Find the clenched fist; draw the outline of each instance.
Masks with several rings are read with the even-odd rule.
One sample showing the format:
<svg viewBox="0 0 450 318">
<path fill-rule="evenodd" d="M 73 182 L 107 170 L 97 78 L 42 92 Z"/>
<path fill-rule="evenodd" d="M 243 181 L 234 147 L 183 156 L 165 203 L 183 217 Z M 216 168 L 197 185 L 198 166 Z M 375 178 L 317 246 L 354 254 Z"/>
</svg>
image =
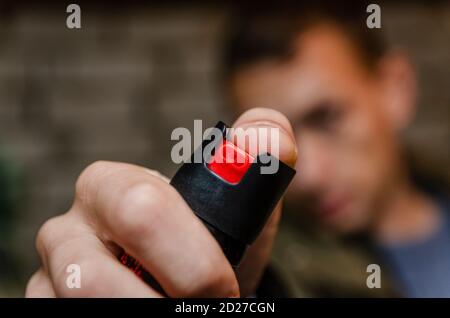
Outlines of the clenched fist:
<svg viewBox="0 0 450 318">
<path fill-rule="evenodd" d="M 235 297 L 244 296 L 254 292 L 268 260 L 281 211 L 281 202 L 276 208 L 261 234 L 248 250 L 238 270 L 234 272 L 217 242 L 164 176 L 142 167 L 123 163 L 107 162 L 96 162 L 85 169 L 78 178 L 73 205 L 67 213 L 48 220 L 39 231 L 36 242 L 42 265 L 29 281 L 26 292 L 26 297 L 162 297 L 160 293 L 145 283 L 130 270 L 119 262 L 118 258 L 124 250 L 138 260 L 151 274 L 170 297 Z M 234 127 L 264 127 L 280 129 L 279 158 L 290 165 L 295 166 L 296 154 L 294 135 L 287 119 L 278 112 L 268 109 L 257 108 L 244 113 L 236 122 Z M 66 283 L 68 274 L 66 270 L 70 264 L 79 264 L 81 271 L 81 288 L 69 288 Z"/>
</svg>

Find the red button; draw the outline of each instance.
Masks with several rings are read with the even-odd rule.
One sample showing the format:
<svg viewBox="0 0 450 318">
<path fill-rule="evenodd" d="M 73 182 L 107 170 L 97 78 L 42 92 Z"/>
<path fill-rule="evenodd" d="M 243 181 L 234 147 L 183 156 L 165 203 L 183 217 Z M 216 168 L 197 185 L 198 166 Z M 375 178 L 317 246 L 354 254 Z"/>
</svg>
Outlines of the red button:
<svg viewBox="0 0 450 318">
<path fill-rule="evenodd" d="M 247 171 L 254 159 L 254 158 L 244 151 L 240 149 L 235 145 L 231 142 L 224 140 L 222 144 L 217 148 L 215 153 L 211 161 L 208 166 L 211 171 L 225 180 L 230 183 L 234 184 L 238 184 Z"/>
</svg>

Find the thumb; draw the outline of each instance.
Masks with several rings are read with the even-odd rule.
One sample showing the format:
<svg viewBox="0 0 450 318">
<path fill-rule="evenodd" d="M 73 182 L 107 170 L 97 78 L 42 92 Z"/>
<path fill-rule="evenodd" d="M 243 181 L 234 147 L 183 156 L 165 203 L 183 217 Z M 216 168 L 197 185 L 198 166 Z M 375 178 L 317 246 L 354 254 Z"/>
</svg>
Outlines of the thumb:
<svg viewBox="0 0 450 318">
<path fill-rule="evenodd" d="M 240 128 L 244 130 L 251 129 L 256 129 L 257 133 L 263 130 L 259 128 L 266 128 L 266 130 L 277 129 L 279 134 L 278 144 L 268 144 L 266 150 L 273 155 L 278 156 L 279 160 L 292 167 L 295 166 L 297 158 L 297 150 L 293 130 L 287 118 L 281 112 L 266 108 L 253 108 L 240 116 L 234 124 L 232 128 Z M 269 259 L 274 239 L 276 234 L 281 213 L 281 202 L 279 202 L 261 233 L 255 241 L 249 248 L 236 273 L 240 285 L 241 295 L 245 297 L 249 295 L 255 291 Z M 231 138 L 239 148 L 246 151 L 255 157 L 260 153 L 259 149 L 249 146 L 253 143 L 259 144 L 259 140 L 245 140 L 236 136 L 237 130 L 232 130 L 231 134 Z M 245 134 L 251 138 L 263 138 L 260 133 L 255 134 Z M 277 149 L 278 154 L 271 151 Z"/>
<path fill-rule="evenodd" d="M 272 109 L 266 108 L 254 108 L 247 111 L 240 116 L 233 125 L 233 129 L 230 137 L 238 147 L 255 157 L 264 150 L 252 146 L 256 145 L 260 146 L 263 145 L 268 147 L 265 150 L 272 154 L 277 156 L 279 160 L 294 168 L 297 158 L 297 149 L 293 130 L 287 118 L 281 113 Z M 271 136 L 272 131 L 277 129 L 279 137 L 277 141 L 266 137 Z M 253 130 L 256 134 L 246 133 L 249 130 Z M 241 136 L 249 137 L 248 139 L 240 138 Z M 259 139 L 264 138 L 262 145 Z M 243 134 L 238 134 L 243 132 Z"/>
</svg>

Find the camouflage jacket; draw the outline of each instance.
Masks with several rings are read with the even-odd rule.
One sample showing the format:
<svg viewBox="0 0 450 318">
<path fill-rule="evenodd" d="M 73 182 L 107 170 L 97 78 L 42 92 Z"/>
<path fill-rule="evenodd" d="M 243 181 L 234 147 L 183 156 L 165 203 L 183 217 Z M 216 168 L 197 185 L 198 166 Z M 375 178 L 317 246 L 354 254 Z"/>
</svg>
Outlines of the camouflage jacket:
<svg viewBox="0 0 450 318">
<path fill-rule="evenodd" d="M 278 235 L 275 242 L 270 265 L 263 277 L 257 294 L 262 296 L 301 297 L 396 297 L 400 295 L 396 290 L 387 270 L 374 251 L 367 239 L 363 237 L 356 237 L 344 240 L 331 236 L 318 230 L 307 230 L 307 225 L 299 223 L 294 216 L 285 213 L 282 219 Z M 372 272 L 367 270 L 369 264 L 376 264 L 380 266 L 380 288 L 369 288 L 367 282 Z"/>
</svg>

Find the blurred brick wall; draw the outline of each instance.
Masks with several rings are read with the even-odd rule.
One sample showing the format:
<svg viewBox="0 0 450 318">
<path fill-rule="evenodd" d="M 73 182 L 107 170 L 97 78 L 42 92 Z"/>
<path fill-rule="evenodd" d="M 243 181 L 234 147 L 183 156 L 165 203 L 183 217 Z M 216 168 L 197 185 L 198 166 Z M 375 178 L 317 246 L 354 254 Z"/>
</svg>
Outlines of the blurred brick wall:
<svg viewBox="0 0 450 318">
<path fill-rule="evenodd" d="M 405 142 L 414 153 L 421 168 L 434 175 L 439 175 L 448 182 L 450 178 L 450 149 L 449 145 L 450 139 L 449 123 L 450 119 L 450 1 L 442 1 L 436 5 L 400 3 L 382 6 L 382 18 L 383 28 L 387 38 L 392 44 L 406 49 L 414 64 L 418 77 L 418 107 L 415 120 L 410 128 L 405 132 Z"/>
<path fill-rule="evenodd" d="M 170 176 L 176 166 L 170 161 L 171 133 L 174 127 L 193 127 L 193 119 L 201 118 L 210 126 L 223 117 L 217 82 L 217 61 L 223 13 L 215 9 L 133 10 L 124 15 L 92 13 L 82 9 L 82 30 L 70 30 L 65 27 L 65 11 L 63 6 L 61 13 L 36 10 L 20 10 L 8 20 L 0 24 L 0 148 L 20 164 L 25 174 L 26 190 L 23 208 L 19 215 L 20 223 L 15 232 L 16 251 L 22 259 L 33 260 L 22 271 L 29 273 L 35 265 L 34 237 L 39 226 L 49 217 L 66 211 L 70 206 L 76 177 L 85 166 L 98 159 L 123 161 L 156 168 Z"/>
<path fill-rule="evenodd" d="M 82 30 L 68 30 L 65 26 L 66 15 L 63 6 L 60 12 L 25 8 L 0 15 L 0 148 L 23 167 L 26 183 L 26 199 L 18 216 L 20 222 L 15 233 L 15 250 L 20 258 L 27 261 L 21 270 L 26 277 L 37 265 L 33 244 L 35 233 L 44 220 L 51 216 L 65 212 L 71 204 L 74 183 L 79 172 L 91 162 L 101 159 L 125 161 L 157 168 L 170 176 L 176 167 L 170 160 L 170 134 L 173 128 L 180 126 L 192 127 L 194 118 L 202 118 L 210 125 L 218 119 L 229 119 L 224 112 L 217 72 L 223 21 L 226 15 L 224 10 L 194 6 L 190 8 L 126 10 L 120 14 L 90 12 L 82 8 Z M 448 129 L 450 98 L 450 46 L 450 6 L 445 5 L 435 8 L 406 4 L 382 6 L 382 20 L 389 39 L 406 47 L 417 64 L 421 84 L 419 117 L 406 135 L 406 140 L 420 152 L 425 152 L 438 163 L 448 166 Z"/>
</svg>

